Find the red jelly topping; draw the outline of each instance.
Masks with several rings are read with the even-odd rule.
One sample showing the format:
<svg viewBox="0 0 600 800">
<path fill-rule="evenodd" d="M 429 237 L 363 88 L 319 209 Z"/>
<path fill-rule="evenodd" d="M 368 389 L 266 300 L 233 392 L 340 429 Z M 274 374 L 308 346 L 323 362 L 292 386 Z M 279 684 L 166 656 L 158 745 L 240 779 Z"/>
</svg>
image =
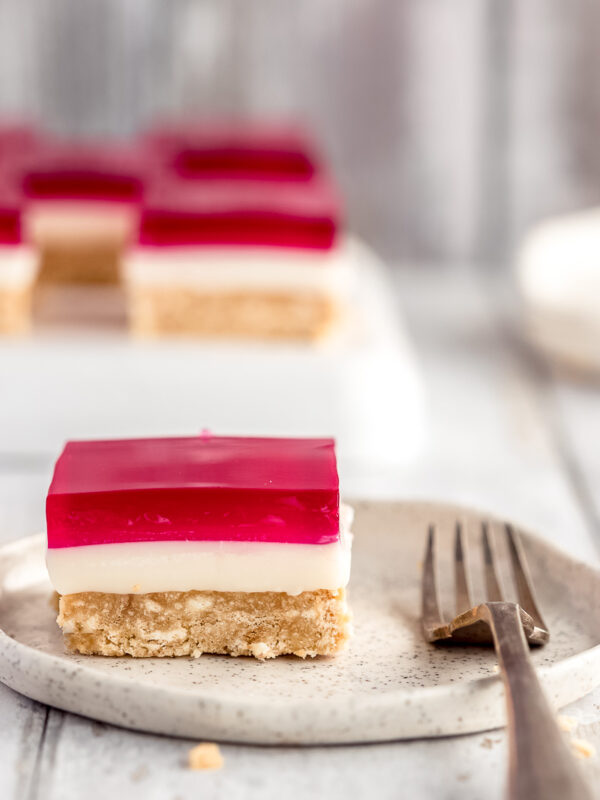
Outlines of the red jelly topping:
<svg viewBox="0 0 600 800">
<path fill-rule="evenodd" d="M 317 170 L 317 161 L 312 143 L 300 129 L 293 125 L 238 122 L 176 122 L 154 128 L 145 140 L 166 158 L 167 163 L 181 176 L 191 178 L 231 178 L 269 180 L 304 181 L 313 177 Z"/>
<path fill-rule="evenodd" d="M 69 442 L 58 459 L 46 503 L 48 547 L 52 548 L 125 542 L 182 540 L 228 540 L 318 544 L 334 543 L 339 537 L 339 488 L 333 439 L 240 438 L 203 435 L 198 437 L 76 442 Z"/>
<path fill-rule="evenodd" d="M 165 179 L 159 182 L 148 191 L 141 213 L 139 240 L 141 244 L 153 246 L 186 245 L 265 245 L 321 249 L 329 249 L 333 245 L 338 225 L 339 204 L 332 186 L 324 177 L 305 183 L 267 183 L 251 181 L 201 181 L 193 182 Z"/>
<path fill-rule="evenodd" d="M 143 151 L 122 145 L 104 143 L 100 144 L 62 143 L 48 144 L 39 148 L 27 158 L 22 159 L 17 168 L 20 174 L 25 195 L 32 199 L 74 199 L 131 203 L 139 201 L 143 192 L 146 169 Z"/>
</svg>

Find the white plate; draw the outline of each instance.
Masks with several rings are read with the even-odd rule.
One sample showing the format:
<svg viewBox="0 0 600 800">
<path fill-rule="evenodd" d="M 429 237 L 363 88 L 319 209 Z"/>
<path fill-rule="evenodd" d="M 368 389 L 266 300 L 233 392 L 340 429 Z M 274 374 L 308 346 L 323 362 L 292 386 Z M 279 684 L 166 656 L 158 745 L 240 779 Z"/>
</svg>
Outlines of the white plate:
<svg viewBox="0 0 600 800">
<path fill-rule="evenodd" d="M 481 514 L 446 506 L 421 503 L 358 503 L 351 599 L 357 629 L 349 650 L 336 658 L 303 661 L 292 657 L 260 662 L 247 658 L 203 656 L 199 659 L 145 659 L 89 657 L 66 655 L 49 601 L 50 588 L 44 573 L 42 536 L 35 536 L 0 549 L 0 680 L 34 699 L 66 710 L 125 727 L 184 737 L 275 744 L 349 743 L 458 734 L 497 727 L 504 723 L 503 693 L 492 649 L 433 647 L 422 642 L 418 620 L 420 568 L 426 525 L 432 520 L 437 522 L 449 556 L 453 522 L 460 514 L 475 544 Z M 560 707 L 584 695 L 600 683 L 600 573 L 526 534 L 523 538 L 543 609 L 552 633 L 551 643 L 532 654 L 554 705 Z M 498 543 L 502 546 L 501 527 L 493 527 Z"/>
</svg>

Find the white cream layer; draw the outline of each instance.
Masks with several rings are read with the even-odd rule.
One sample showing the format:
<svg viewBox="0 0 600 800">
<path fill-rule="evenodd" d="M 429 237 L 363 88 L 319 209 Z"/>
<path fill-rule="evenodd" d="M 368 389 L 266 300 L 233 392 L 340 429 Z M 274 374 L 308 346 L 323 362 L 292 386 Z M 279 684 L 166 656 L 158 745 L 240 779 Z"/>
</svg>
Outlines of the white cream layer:
<svg viewBox="0 0 600 800">
<path fill-rule="evenodd" d="M 0 245 L 0 289 L 15 288 L 24 288 L 34 283 L 39 269 L 39 259 L 36 251 L 32 248 L 23 244 L 15 245 Z"/>
<path fill-rule="evenodd" d="M 83 592 L 98 592 L 124 594 L 176 591 L 265 592 L 282 592 L 292 595 L 320 589 L 335 590 L 346 586 L 350 578 L 352 510 L 345 505 L 340 512 L 341 534 L 339 541 L 326 545 L 223 541 L 217 542 L 195 541 L 139 542 L 49 549 L 45 558 L 52 586 L 60 595 Z"/>
<path fill-rule="evenodd" d="M 134 285 L 165 286 L 179 286 L 213 290 L 280 290 L 315 291 L 339 296 L 350 293 L 354 281 L 355 263 L 352 249 L 347 242 L 342 242 L 329 251 L 316 251 L 297 248 L 269 247 L 195 246 L 151 247 L 140 246 L 131 250 L 124 259 L 124 280 Z"/>
</svg>

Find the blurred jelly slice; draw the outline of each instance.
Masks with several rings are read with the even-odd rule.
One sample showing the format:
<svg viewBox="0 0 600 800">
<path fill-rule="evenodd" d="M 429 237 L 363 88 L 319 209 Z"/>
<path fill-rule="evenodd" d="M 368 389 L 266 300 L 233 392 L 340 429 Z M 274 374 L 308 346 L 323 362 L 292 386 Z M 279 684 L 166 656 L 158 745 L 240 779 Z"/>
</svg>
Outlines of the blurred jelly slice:
<svg viewBox="0 0 600 800">
<path fill-rule="evenodd" d="M 128 292 L 129 315 L 132 332 L 142 335 L 179 334 L 241 338 L 315 340 L 333 331 L 344 320 L 353 286 L 355 266 L 344 237 L 340 233 L 340 201 L 332 181 L 324 173 L 306 182 L 269 182 L 242 180 L 187 181 L 164 177 L 149 189 L 142 205 L 138 245 L 129 249 L 124 264 L 124 276 Z"/>
</svg>

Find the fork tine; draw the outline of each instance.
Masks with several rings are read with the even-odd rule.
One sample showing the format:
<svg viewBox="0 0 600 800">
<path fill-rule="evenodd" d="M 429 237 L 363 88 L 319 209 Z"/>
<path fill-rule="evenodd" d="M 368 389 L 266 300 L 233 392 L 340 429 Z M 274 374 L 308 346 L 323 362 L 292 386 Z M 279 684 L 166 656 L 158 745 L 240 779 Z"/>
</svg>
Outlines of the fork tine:
<svg viewBox="0 0 600 800">
<path fill-rule="evenodd" d="M 472 606 L 467 553 L 466 541 L 463 536 L 463 528 L 459 520 L 456 524 L 455 547 L 455 590 L 456 614 L 469 610 Z"/>
<path fill-rule="evenodd" d="M 503 594 L 495 564 L 494 551 L 490 537 L 488 524 L 485 520 L 482 524 L 482 544 L 484 559 L 486 589 L 488 600 L 494 602 L 503 600 Z"/>
<path fill-rule="evenodd" d="M 540 612 L 536 600 L 531 577 L 521 541 L 519 535 L 510 524 L 506 524 L 505 529 L 509 546 L 509 549 L 520 606 L 531 616 L 536 626 L 548 630 Z"/>
<path fill-rule="evenodd" d="M 425 632 L 431 631 L 435 628 L 443 625 L 443 619 L 440 608 L 436 575 L 436 562 L 435 527 L 432 523 L 428 529 L 428 534 L 427 545 L 422 578 L 422 622 Z"/>
</svg>

